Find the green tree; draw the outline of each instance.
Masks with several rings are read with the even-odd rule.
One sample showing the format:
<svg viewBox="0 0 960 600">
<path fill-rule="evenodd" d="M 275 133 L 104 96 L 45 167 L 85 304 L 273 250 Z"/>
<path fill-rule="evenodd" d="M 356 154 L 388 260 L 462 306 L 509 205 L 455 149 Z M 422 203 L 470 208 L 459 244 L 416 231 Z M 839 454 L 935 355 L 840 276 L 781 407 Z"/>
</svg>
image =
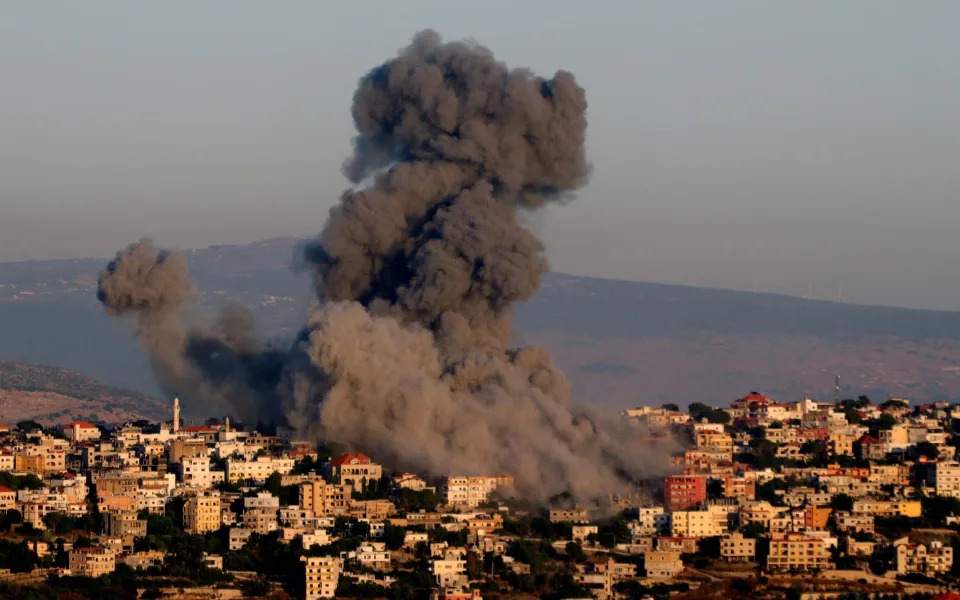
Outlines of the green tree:
<svg viewBox="0 0 960 600">
<path fill-rule="evenodd" d="M 841 493 L 832 495 L 829 505 L 833 510 L 847 512 L 852 511 L 853 505 L 853 498 L 846 494 Z"/>
<path fill-rule="evenodd" d="M 676 412 L 679 412 L 679 408 L 677 404 L 673 403 L 664 403 L 661 408 L 665 410 Z"/>
<path fill-rule="evenodd" d="M 939 450 L 936 445 L 928 441 L 922 441 L 916 444 L 915 449 L 917 455 L 925 457 L 931 460 L 935 460 L 939 455 Z"/>
<path fill-rule="evenodd" d="M 405 528 L 397 526 L 388 523 L 384 525 L 383 540 L 389 550 L 398 550 L 403 547 L 405 542 L 406 532 Z"/>
<path fill-rule="evenodd" d="M 567 543 L 565 547 L 566 553 L 574 562 L 581 563 L 585 562 L 587 560 L 587 556 L 579 543 L 572 541 Z"/>
<path fill-rule="evenodd" d="M 23 433 L 27 433 L 38 430 L 43 432 L 43 426 L 36 421 L 27 419 L 17 422 L 16 429 Z"/>
<path fill-rule="evenodd" d="M 746 538 L 750 538 L 755 539 L 760 537 L 766 533 L 766 528 L 761 522 L 751 522 L 741 527 L 740 530 L 741 534 Z"/>
<path fill-rule="evenodd" d="M 26 542 L 15 543 L 4 539 L 0 539 L 0 569 L 10 569 L 13 573 L 29 572 L 37 565 L 37 556 L 29 548 Z"/>
<path fill-rule="evenodd" d="M 483 560 L 476 552 L 468 551 L 466 557 L 466 570 L 469 580 L 477 580 L 483 578 Z"/>
</svg>

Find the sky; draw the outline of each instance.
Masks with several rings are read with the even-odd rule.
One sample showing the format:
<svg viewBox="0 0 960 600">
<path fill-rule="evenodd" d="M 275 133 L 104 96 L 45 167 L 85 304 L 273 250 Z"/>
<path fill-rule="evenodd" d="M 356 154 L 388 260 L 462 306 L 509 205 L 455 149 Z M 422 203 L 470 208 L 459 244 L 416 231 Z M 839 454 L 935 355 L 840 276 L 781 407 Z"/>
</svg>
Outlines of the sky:
<svg viewBox="0 0 960 600">
<path fill-rule="evenodd" d="M 781 2 L 757 1 L 434 1 L 325 3 L 313 1 L 45 2 L 0 0 L 0 260 L 105 256 L 146 234 L 164 246 L 183 248 L 315 234 L 348 184 L 339 171 L 354 133 L 349 108 L 358 78 L 396 53 L 419 29 L 434 28 L 448 39 L 474 39 L 508 64 L 549 76 L 559 69 L 573 71 L 588 97 L 588 155 L 594 175 L 573 201 L 525 217 L 529 227 L 543 237 L 553 269 L 577 274 L 789 294 L 849 302 L 960 310 L 960 167 L 960 71 L 955 62 L 960 53 L 960 3 L 951 0 L 910 3 L 886 0 Z"/>
</svg>

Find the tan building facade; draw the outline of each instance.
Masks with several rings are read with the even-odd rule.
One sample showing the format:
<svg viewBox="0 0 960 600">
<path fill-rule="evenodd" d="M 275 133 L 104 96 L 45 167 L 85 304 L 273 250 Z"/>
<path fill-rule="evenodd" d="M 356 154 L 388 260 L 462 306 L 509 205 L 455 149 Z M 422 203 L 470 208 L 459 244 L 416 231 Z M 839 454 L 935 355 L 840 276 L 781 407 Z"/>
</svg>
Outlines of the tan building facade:
<svg viewBox="0 0 960 600">
<path fill-rule="evenodd" d="M 219 529 L 221 525 L 222 507 L 219 494 L 215 492 L 208 492 L 189 497 L 185 505 L 183 516 L 185 529 L 189 533 L 203 533 Z"/>
<path fill-rule="evenodd" d="M 316 600 L 322 598 L 334 598 L 339 578 L 343 565 L 342 559 L 334 557 L 309 556 L 301 559 L 305 564 L 306 591 L 305 600 Z"/>
<path fill-rule="evenodd" d="M 767 564 L 768 570 L 795 571 L 809 571 L 826 569 L 831 567 L 830 554 L 823 539 L 809 537 L 802 534 L 791 533 L 771 538 Z"/>
<path fill-rule="evenodd" d="M 77 576 L 98 577 L 105 574 L 112 573 L 115 569 L 115 555 L 111 550 L 101 547 L 73 548 L 69 553 L 68 560 L 69 568 L 72 574 Z"/>
</svg>

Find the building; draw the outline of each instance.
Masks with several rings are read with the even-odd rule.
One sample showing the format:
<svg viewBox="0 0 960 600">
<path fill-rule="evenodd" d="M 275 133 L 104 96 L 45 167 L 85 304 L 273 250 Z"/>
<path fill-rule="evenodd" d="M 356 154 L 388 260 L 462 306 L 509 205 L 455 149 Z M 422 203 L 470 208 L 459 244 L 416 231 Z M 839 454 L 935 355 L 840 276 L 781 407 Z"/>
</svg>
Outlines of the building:
<svg viewBox="0 0 960 600">
<path fill-rule="evenodd" d="M 726 560 L 732 562 L 749 562 L 754 560 L 756 556 L 756 540 L 751 538 L 745 538 L 741 533 L 737 532 L 732 534 L 726 535 L 721 539 L 720 550 L 721 557 Z"/>
<path fill-rule="evenodd" d="M 488 501 L 491 494 L 499 488 L 513 488 L 513 478 L 509 476 L 502 476 L 452 477 L 448 478 L 446 485 L 446 502 L 449 506 L 462 509 L 467 508 L 474 508 Z"/>
<path fill-rule="evenodd" d="M 723 475 L 722 482 L 722 492 L 724 497 L 729 498 L 743 498 L 749 500 L 755 499 L 756 495 L 756 479 L 745 477 L 737 477 L 728 473 Z"/>
<path fill-rule="evenodd" d="M 827 449 L 831 454 L 847 456 L 854 456 L 854 443 L 858 438 L 852 434 L 840 432 L 835 432 L 830 434 L 828 438 Z"/>
<path fill-rule="evenodd" d="M 170 462 L 178 463 L 183 461 L 184 458 L 208 457 L 210 452 L 206 444 L 203 440 L 189 439 L 183 439 L 177 438 L 170 443 L 168 456 Z"/>
<path fill-rule="evenodd" d="M 467 589 L 452 587 L 448 587 L 441 590 L 435 590 L 431 592 L 431 600 L 483 600 L 482 594 L 479 589 Z"/>
<path fill-rule="evenodd" d="M 810 571 L 826 569 L 832 567 L 829 551 L 824 540 L 797 533 L 787 533 L 786 535 L 771 537 L 769 544 L 769 552 L 767 560 L 767 568 L 772 571 Z"/>
<path fill-rule="evenodd" d="M 456 556 L 450 555 L 431 561 L 431 572 L 437 584 L 442 587 L 465 585 L 467 583 L 466 570 L 466 561 L 464 556 L 460 555 Z"/>
<path fill-rule="evenodd" d="M 680 511 L 698 505 L 706 499 L 706 477 L 696 475 L 676 475 L 665 477 L 664 482 L 664 503 L 667 511 Z"/>
<path fill-rule="evenodd" d="M 951 546 L 935 541 L 926 544 L 911 544 L 907 538 L 902 538 L 894 542 L 896 553 L 896 569 L 898 574 L 905 574 L 916 573 L 935 578 L 950 573 L 953 563 L 953 550 Z"/>
<path fill-rule="evenodd" d="M 355 489 L 360 490 L 372 481 L 379 481 L 382 476 L 382 466 L 373 462 L 370 458 L 363 454 L 354 454 L 346 453 L 324 464 L 324 477 L 331 482 L 346 485 L 350 485 Z"/>
<path fill-rule="evenodd" d="M 697 511 L 676 511 L 671 514 L 671 536 L 685 538 L 713 537 L 723 535 L 728 528 L 727 514 L 725 510 L 701 510 Z"/>
<path fill-rule="evenodd" d="M 599 529 L 597 525 L 587 525 L 579 524 L 572 526 L 572 540 L 581 543 L 585 541 L 589 536 L 598 534 Z"/>
<path fill-rule="evenodd" d="M 15 509 L 16 507 L 16 492 L 4 486 L 0 486 L 0 511 Z"/>
<path fill-rule="evenodd" d="M 68 556 L 68 563 L 71 574 L 77 576 L 98 577 L 115 571 L 115 554 L 107 548 L 97 546 L 95 547 L 83 547 L 71 549 Z"/>
<path fill-rule="evenodd" d="M 321 598 L 331 598 L 335 597 L 336 590 L 343 567 L 343 560 L 337 557 L 305 556 L 300 559 L 305 563 L 306 600 L 315 600 Z"/>
<path fill-rule="evenodd" d="M 665 513 L 662 506 L 654 507 L 641 507 L 638 512 L 638 519 L 635 533 L 639 536 L 648 536 L 664 534 L 668 534 L 670 530 L 670 515 Z"/>
<path fill-rule="evenodd" d="M 646 577 L 651 578 L 673 578 L 680 574 L 684 568 L 681 558 L 681 553 L 676 551 L 651 551 L 644 554 Z"/>
<path fill-rule="evenodd" d="M 30 454 L 19 452 L 15 454 L 15 470 L 20 472 L 31 473 L 40 476 L 44 474 L 44 457 L 40 454 Z"/>
<path fill-rule="evenodd" d="M 549 512 L 549 520 L 553 523 L 560 523 L 565 522 L 581 524 L 585 523 L 589 523 L 589 518 L 587 510 L 581 507 L 577 507 L 572 509 L 551 509 Z"/>
<path fill-rule="evenodd" d="M 147 522 L 143 519 L 139 519 L 136 511 L 112 510 L 101 512 L 101 518 L 103 525 L 103 530 L 106 535 L 121 537 L 131 536 L 136 537 L 142 537 L 147 535 Z"/>
<path fill-rule="evenodd" d="M 927 483 L 933 483 L 937 496 L 948 496 L 956 498 L 960 498 L 960 464 L 956 463 L 937 463 L 934 468 L 929 472 L 932 477 L 933 481 Z"/>
<path fill-rule="evenodd" d="M 427 483 L 417 475 L 412 473 L 403 473 L 396 476 L 393 479 L 394 486 L 399 489 L 409 489 L 417 491 L 423 490 L 427 488 Z"/>
<path fill-rule="evenodd" d="M 352 488 L 348 485 L 331 484 L 320 478 L 315 478 L 300 485 L 299 494 L 299 504 L 301 508 L 312 511 L 316 516 L 339 515 L 346 514 L 349 510 L 351 500 Z"/>
<path fill-rule="evenodd" d="M 390 554 L 386 547 L 384 542 L 369 542 L 360 545 L 355 552 L 355 558 L 363 567 L 378 570 L 389 570 L 390 566 Z"/>
<path fill-rule="evenodd" d="M 101 433 L 98 427 L 86 421 L 74 421 L 63 426 L 63 433 L 71 442 L 80 442 L 97 439 L 101 438 Z"/>
<path fill-rule="evenodd" d="M 222 511 L 221 499 L 218 492 L 205 492 L 189 497 L 184 506 L 183 518 L 185 530 L 189 533 L 199 534 L 219 529 L 221 525 Z"/>
<path fill-rule="evenodd" d="M 247 497 L 243 499 L 244 508 L 242 518 L 243 526 L 259 534 L 265 534 L 278 529 L 279 498 L 266 491 L 258 492 L 257 496 Z"/>
<path fill-rule="evenodd" d="M 206 454 L 201 456 L 191 457 L 185 457 L 181 459 L 181 471 L 183 484 L 188 487 L 200 489 L 206 489 L 212 487 L 214 482 L 211 475 L 210 464 L 210 460 Z M 219 471 L 220 479 L 222 480 L 223 473 Z"/>
<path fill-rule="evenodd" d="M 262 483 L 275 472 L 282 474 L 289 474 L 295 464 L 293 458 L 263 456 L 259 456 L 250 461 L 231 458 L 227 460 L 226 472 L 227 482 L 234 483 L 250 480 Z"/>
</svg>

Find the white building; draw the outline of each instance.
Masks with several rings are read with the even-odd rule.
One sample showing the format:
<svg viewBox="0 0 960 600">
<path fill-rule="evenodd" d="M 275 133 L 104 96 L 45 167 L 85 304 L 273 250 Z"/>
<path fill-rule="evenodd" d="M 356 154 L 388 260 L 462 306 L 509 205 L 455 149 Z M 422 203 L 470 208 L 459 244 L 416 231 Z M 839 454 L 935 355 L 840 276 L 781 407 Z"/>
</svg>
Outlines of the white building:
<svg viewBox="0 0 960 600">
<path fill-rule="evenodd" d="M 261 483 L 274 473 L 287 474 L 293 469 L 294 463 L 293 458 L 264 456 L 259 456 L 255 460 L 249 461 L 232 458 L 227 460 L 227 481 L 234 483 L 249 480 Z"/>
</svg>

